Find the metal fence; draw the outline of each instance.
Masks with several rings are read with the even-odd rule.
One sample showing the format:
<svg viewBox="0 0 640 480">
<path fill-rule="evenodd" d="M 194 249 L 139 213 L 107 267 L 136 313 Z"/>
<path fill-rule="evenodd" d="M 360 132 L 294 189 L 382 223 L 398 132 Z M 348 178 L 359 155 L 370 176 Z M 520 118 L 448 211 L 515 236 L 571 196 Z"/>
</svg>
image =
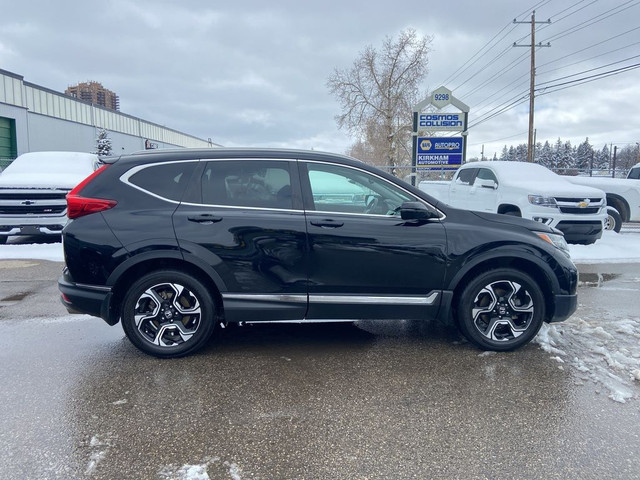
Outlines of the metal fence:
<svg viewBox="0 0 640 480">
<path fill-rule="evenodd" d="M 415 185 L 424 180 L 451 180 L 456 170 L 429 170 L 421 169 L 410 166 L 376 166 L 376 167 L 393 175 L 411 184 L 411 178 L 416 177 Z M 574 176 L 585 176 L 617 178 L 626 178 L 629 169 L 616 169 L 615 172 L 610 169 L 595 169 L 557 168 L 551 170 L 559 175 Z"/>
</svg>

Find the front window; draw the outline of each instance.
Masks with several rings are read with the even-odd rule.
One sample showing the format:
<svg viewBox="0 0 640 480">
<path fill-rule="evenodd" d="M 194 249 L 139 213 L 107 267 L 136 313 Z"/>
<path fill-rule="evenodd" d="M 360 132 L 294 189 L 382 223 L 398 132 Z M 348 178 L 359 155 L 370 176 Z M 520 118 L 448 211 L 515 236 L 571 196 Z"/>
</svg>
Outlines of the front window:
<svg viewBox="0 0 640 480">
<path fill-rule="evenodd" d="M 357 169 L 334 165 L 315 163 L 309 163 L 307 165 L 314 207 L 315 211 L 322 211 L 338 213 L 348 213 L 382 215 L 394 216 L 398 215 L 399 209 L 403 202 L 419 200 L 397 186 L 381 178 Z"/>
</svg>

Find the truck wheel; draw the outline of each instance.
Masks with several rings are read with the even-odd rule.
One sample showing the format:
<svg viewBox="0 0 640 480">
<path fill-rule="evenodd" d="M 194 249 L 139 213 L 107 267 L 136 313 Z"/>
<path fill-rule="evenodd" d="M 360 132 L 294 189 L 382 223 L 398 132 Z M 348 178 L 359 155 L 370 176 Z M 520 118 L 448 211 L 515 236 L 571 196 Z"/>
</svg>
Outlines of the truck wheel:
<svg viewBox="0 0 640 480">
<path fill-rule="evenodd" d="M 215 310 L 212 298 L 206 287 L 196 279 L 179 271 L 169 270 L 161 270 L 143 276 L 130 287 L 124 299 L 122 311 L 122 326 L 127 336 L 136 347 L 146 353 L 159 357 L 166 358 L 183 356 L 194 352 L 204 346 L 211 336 L 215 327 Z"/>
<path fill-rule="evenodd" d="M 622 218 L 620 214 L 619 214 L 617 210 L 611 207 L 607 207 L 607 217 L 604 223 L 604 230 L 612 230 L 617 233 L 620 232 L 622 224 Z"/>
<path fill-rule="evenodd" d="M 464 289 L 457 302 L 456 315 L 459 328 L 467 339 L 481 348 L 487 350 L 502 351 L 513 350 L 527 343 L 537 335 L 545 316 L 545 303 L 542 290 L 529 275 L 511 268 L 503 268 L 484 272 L 470 282 Z"/>
</svg>

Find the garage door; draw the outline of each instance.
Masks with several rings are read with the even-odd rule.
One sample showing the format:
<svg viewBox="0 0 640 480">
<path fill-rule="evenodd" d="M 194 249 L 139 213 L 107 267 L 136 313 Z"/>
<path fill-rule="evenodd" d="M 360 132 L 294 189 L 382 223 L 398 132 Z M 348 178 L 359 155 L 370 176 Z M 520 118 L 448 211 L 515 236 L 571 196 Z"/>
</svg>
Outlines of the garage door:
<svg viewBox="0 0 640 480">
<path fill-rule="evenodd" d="M 3 117 L 0 117 L 0 161 L 4 159 L 14 159 L 17 154 L 16 148 L 15 127 L 15 120 Z"/>
</svg>

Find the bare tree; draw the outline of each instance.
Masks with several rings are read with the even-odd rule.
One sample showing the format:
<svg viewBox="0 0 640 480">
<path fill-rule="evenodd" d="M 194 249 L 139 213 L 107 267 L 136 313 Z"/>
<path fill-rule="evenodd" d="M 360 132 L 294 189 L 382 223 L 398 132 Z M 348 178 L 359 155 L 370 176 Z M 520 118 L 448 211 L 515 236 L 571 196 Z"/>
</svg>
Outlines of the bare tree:
<svg viewBox="0 0 640 480">
<path fill-rule="evenodd" d="M 412 125 L 412 107 L 421 100 L 419 85 L 427 74 L 428 55 L 432 40 L 431 36 L 419 36 L 414 29 L 408 29 L 401 32 L 395 40 L 387 36 L 380 51 L 369 45 L 358 56 L 351 67 L 343 70 L 335 69 L 332 75 L 328 78 L 327 85 L 330 91 L 340 102 L 342 113 L 335 118 L 339 127 L 345 129 L 357 140 L 350 153 L 375 154 L 378 158 L 367 158 L 363 160 L 386 164 L 392 167 L 410 163 L 410 144 Z"/>
</svg>

